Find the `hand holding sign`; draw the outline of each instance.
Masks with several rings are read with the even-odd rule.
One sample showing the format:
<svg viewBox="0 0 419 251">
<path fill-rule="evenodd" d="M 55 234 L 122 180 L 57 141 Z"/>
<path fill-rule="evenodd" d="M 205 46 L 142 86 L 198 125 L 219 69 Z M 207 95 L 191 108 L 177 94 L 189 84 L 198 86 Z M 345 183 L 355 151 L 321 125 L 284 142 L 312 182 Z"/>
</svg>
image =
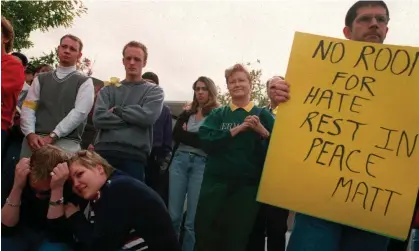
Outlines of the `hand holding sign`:
<svg viewBox="0 0 419 251">
<path fill-rule="evenodd" d="M 293 98 L 287 106 L 281 107 L 281 115 L 277 116 L 259 188 L 258 201 L 350 226 L 404 240 L 408 236 L 419 183 L 419 169 L 417 164 L 419 160 L 419 128 L 419 48 L 412 47 L 362 43 L 300 33 L 296 33 L 287 72 L 287 81 L 293 82 Z M 289 97 L 289 85 L 280 79 L 273 79 L 271 83 L 276 89 L 278 101 L 286 101 Z"/>
<path fill-rule="evenodd" d="M 279 77 L 275 77 L 271 79 L 270 87 L 273 89 L 275 89 L 275 93 L 274 98 L 277 103 L 278 101 L 278 104 L 283 103 L 289 100 L 290 98 L 290 93 L 289 95 L 290 89 L 290 87 L 288 83 L 284 80 Z"/>
</svg>

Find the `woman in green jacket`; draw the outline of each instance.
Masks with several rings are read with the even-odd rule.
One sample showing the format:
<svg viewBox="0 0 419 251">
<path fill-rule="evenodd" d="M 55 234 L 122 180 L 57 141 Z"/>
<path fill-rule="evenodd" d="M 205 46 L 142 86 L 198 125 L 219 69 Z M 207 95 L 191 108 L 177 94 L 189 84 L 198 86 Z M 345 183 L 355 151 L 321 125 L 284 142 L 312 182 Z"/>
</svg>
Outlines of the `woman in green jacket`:
<svg viewBox="0 0 419 251">
<path fill-rule="evenodd" d="M 196 227 L 196 245 L 197 251 L 245 251 L 246 247 L 259 207 L 256 196 L 268 146 L 268 142 L 275 118 L 267 110 L 256 106 L 250 101 L 251 85 L 250 73 L 241 65 L 236 65 L 226 70 L 225 75 L 228 90 L 233 101 L 230 105 L 218 108 L 212 111 L 199 130 L 202 147 L 208 154 L 207 162 L 195 219 Z"/>
</svg>

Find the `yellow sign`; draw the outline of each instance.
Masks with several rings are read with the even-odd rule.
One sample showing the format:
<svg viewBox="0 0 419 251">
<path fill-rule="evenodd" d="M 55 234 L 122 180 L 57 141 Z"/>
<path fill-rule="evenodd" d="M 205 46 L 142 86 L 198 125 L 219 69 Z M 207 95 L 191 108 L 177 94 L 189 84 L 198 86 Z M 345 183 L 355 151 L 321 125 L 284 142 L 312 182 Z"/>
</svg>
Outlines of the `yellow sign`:
<svg viewBox="0 0 419 251">
<path fill-rule="evenodd" d="M 399 239 L 406 239 L 408 234 L 419 185 L 419 154 L 418 150 L 419 116 L 419 48 L 356 42 L 296 32 L 294 39 L 286 79 L 290 84 L 291 100 L 279 106 L 259 190 L 258 201 L 299 212 L 305 214 Z"/>
</svg>

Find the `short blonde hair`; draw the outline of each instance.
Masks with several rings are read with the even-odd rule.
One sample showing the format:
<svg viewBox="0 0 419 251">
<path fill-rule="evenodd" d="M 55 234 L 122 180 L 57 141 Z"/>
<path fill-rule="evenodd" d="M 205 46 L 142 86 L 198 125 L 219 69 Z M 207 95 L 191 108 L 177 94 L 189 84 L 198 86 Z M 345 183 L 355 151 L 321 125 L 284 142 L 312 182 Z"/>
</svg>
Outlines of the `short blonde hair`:
<svg viewBox="0 0 419 251">
<path fill-rule="evenodd" d="M 69 161 L 69 166 L 75 163 L 77 163 L 85 167 L 90 169 L 98 167 L 96 166 L 100 164 L 103 168 L 108 178 L 112 173 L 113 173 L 115 169 L 102 157 L 97 153 L 93 151 L 86 150 L 82 150 L 77 152 L 73 155 Z"/>
<path fill-rule="evenodd" d="M 46 180 L 50 178 L 50 174 L 52 171 L 58 164 L 67 162 L 70 158 L 70 154 L 65 151 L 59 147 L 52 145 L 45 145 L 37 150 L 33 153 L 30 159 L 31 174 L 31 178 L 35 181 Z"/>
<path fill-rule="evenodd" d="M 144 61 L 147 62 L 148 55 L 148 51 L 146 46 L 142 43 L 137 41 L 131 41 L 125 45 L 122 52 L 122 55 L 125 56 L 125 50 L 129 47 L 140 48 L 144 53 Z"/>
<path fill-rule="evenodd" d="M 251 79 L 250 72 L 248 71 L 244 65 L 240 64 L 235 64 L 234 66 L 230 67 L 229 68 L 225 70 L 225 77 L 227 85 L 228 83 L 228 78 L 232 76 L 233 73 L 238 72 L 244 72 L 246 75 L 250 83 L 251 83 Z"/>
</svg>

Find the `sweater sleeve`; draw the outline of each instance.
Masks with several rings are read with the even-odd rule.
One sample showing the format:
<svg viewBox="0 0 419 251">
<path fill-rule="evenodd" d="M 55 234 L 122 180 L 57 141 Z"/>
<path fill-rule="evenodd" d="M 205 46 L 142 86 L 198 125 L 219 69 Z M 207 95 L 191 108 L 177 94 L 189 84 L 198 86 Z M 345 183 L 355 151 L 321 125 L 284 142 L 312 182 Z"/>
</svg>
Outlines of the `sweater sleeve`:
<svg viewBox="0 0 419 251">
<path fill-rule="evenodd" d="M 88 78 L 80 87 L 77 94 L 74 107 L 67 115 L 64 119 L 60 121 L 56 127 L 53 132 L 59 137 L 63 137 L 68 135 L 82 123 L 87 119 L 88 115 L 92 108 L 94 100 L 94 88 L 92 79 Z"/>
<path fill-rule="evenodd" d="M 272 133 L 275 120 L 274 117 L 268 110 L 264 109 L 263 109 L 260 115 L 260 120 L 262 124 L 265 128 L 270 134 L 268 138 L 264 140 L 265 142 L 266 148 L 266 152 L 270 141 Z"/>
<path fill-rule="evenodd" d="M 187 123 L 189 116 L 186 110 L 179 115 L 179 118 L 176 123 L 173 132 L 173 137 L 175 141 L 181 143 L 197 148 L 201 148 L 201 145 L 198 133 L 194 133 L 186 131 L 183 128 L 183 123 Z"/>
<path fill-rule="evenodd" d="M 36 116 L 36 112 L 40 95 L 40 85 L 38 77 L 37 77 L 35 78 L 34 78 L 33 82 L 28 91 L 28 93 L 24 101 L 22 106 L 22 110 L 20 120 L 20 125 L 22 133 L 26 136 L 31 133 L 35 133 Z"/>
<path fill-rule="evenodd" d="M 224 130 L 220 129 L 223 121 L 222 113 L 223 111 L 223 106 L 222 108 L 218 108 L 212 111 L 208 116 L 202 125 L 199 130 L 199 136 L 202 145 L 202 149 L 208 153 L 218 151 L 222 151 L 230 143 L 232 138 L 230 130 Z"/>
<path fill-rule="evenodd" d="M 147 95 L 142 105 L 138 104 L 135 105 L 117 106 L 114 109 L 114 113 L 118 116 L 124 121 L 129 124 L 135 125 L 139 127 L 146 128 L 152 126 L 156 122 L 160 115 L 162 111 L 164 100 L 164 94 L 163 90 L 159 87 L 155 86 Z"/>
<path fill-rule="evenodd" d="M 112 107 L 110 107 L 110 100 L 109 87 L 104 87 L 99 91 L 94 109 L 93 116 L 93 123 L 95 128 L 107 130 L 118 129 L 126 127 L 126 123 L 119 117 L 115 114 L 108 110 Z"/>
<path fill-rule="evenodd" d="M 273 130 L 273 128 L 275 120 L 274 116 L 267 110 L 265 109 L 263 109 L 260 114 L 260 120 L 262 124 L 265 128 L 266 129 L 271 133 Z"/>
<path fill-rule="evenodd" d="M 4 93 L 10 94 L 12 93 L 18 95 L 22 89 L 23 86 L 25 81 L 24 69 L 22 65 L 19 61 L 10 59 L 11 60 L 8 60 L 6 65 L 7 67 L 2 66 L 1 85 L 1 92 Z"/>
</svg>

